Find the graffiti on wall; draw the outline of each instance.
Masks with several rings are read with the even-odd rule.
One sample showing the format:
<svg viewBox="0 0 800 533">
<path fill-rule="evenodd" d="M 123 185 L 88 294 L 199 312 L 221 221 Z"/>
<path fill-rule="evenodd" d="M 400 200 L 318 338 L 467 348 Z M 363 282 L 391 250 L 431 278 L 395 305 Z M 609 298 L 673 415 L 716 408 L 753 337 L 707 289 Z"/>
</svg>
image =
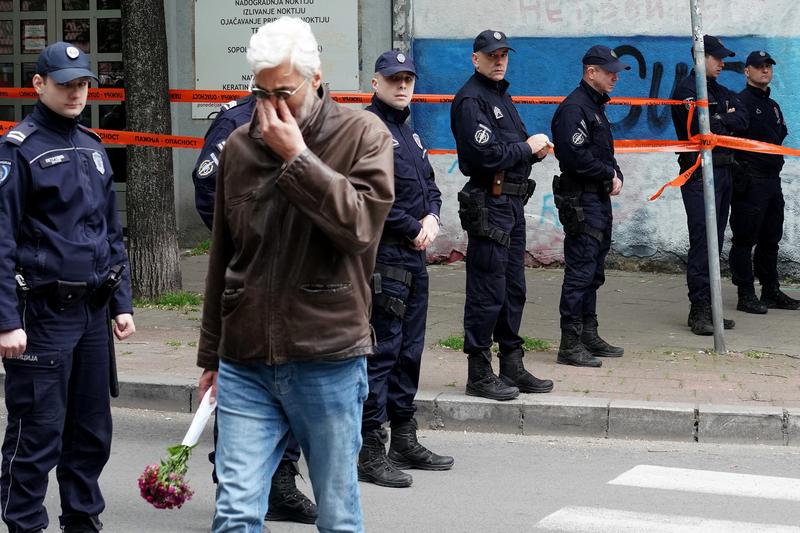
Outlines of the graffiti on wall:
<svg viewBox="0 0 800 533">
<path fill-rule="evenodd" d="M 607 37 L 577 36 L 563 37 L 512 37 L 515 52 L 511 54 L 508 77 L 513 95 L 549 96 L 569 94 L 580 80 L 582 54 L 593 44 L 604 44 L 612 48 L 633 68 L 623 73 L 613 96 L 669 98 L 674 87 L 692 69 L 691 42 L 688 37 L 655 35 Z M 640 257 L 656 255 L 679 257 L 685 256 L 687 245 L 685 218 L 679 192 L 673 190 L 658 202 L 648 203 L 645 197 L 678 173 L 674 154 L 631 154 L 618 157 L 626 177 L 624 193 L 615 200 L 614 251 Z M 782 106 L 790 131 L 786 145 L 800 146 L 800 51 L 796 38 L 784 37 L 734 36 L 725 40 L 726 45 L 737 53 L 727 64 L 718 81 L 735 91 L 744 88 L 744 59 L 751 50 L 768 49 L 778 62 L 772 87 L 773 96 Z M 415 38 L 413 49 L 419 75 L 417 93 L 455 93 L 471 74 L 471 38 Z M 551 158 L 534 167 L 533 176 L 538 182 L 537 192 L 526 208 L 528 224 L 528 251 L 532 263 L 548 264 L 562 259 L 561 248 L 563 236 L 552 200 L 550 182 L 558 164 Z M 609 106 L 607 112 L 617 139 L 674 139 L 675 135 L 668 106 Z M 465 238 L 458 225 L 456 195 L 465 180 L 458 170 L 454 156 L 433 157 L 439 184 L 444 193 L 447 228 L 433 255 L 446 256 L 465 249 Z M 791 215 L 800 210 L 800 184 L 796 187 L 792 178 L 800 175 L 800 160 L 788 160 L 783 175 L 787 205 L 786 228 L 781 259 L 789 273 L 800 275 L 800 219 Z M 449 104 L 416 104 L 413 109 L 414 123 L 429 148 L 454 148 L 454 142 L 449 128 Z M 555 105 L 520 105 L 520 113 L 530 133 L 549 132 Z M 528 16 L 541 17 L 540 23 L 556 16 L 557 2 L 551 2 L 551 13 L 547 13 L 548 2 L 527 2 Z M 650 12 L 659 17 L 657 1 Z"/>
</svg>

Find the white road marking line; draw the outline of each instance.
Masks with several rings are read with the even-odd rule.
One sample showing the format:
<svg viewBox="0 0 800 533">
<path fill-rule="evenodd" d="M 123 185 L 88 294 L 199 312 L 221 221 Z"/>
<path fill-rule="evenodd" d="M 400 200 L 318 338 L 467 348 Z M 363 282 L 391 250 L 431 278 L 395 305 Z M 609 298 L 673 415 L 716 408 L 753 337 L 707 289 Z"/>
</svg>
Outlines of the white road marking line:
<svg viewBox="0 0 800 533">
<path fill-rule="evenodd" d="M 800 533 L 799 527 L 708 519 L 702 517 L 667 515 L 585 507 L 565 507 L 546 517 L 537 524 L 537 529 L 545 529 L 574 533 L 692 533 Z"/>
<path fill-rule="evenodd" d="M 800 501 L 800 479 L 719 472 L 703 470 L 664 467 L 648 465 L 638 465 L 609 482 L 609 484 L 689 492 L 796 501 Z"/>
</svg>

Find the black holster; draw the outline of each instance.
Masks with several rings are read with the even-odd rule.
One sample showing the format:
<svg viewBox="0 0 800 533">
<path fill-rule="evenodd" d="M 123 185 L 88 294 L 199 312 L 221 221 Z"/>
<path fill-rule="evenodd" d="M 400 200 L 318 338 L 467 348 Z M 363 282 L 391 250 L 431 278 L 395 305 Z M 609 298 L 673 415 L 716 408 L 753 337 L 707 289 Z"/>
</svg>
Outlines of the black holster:
<svg viewBox="0 0 800 533">
<path fill-rule="evenodd" d="M 599 241 L 603 240 L 603 233 L 587 224 L 585 220 L 584 210 L 580 201 L 583 191 L 573 185 L 571 181 L 561 176 L 556 175 L 553 179 L 553 185 L 554 201 L 559 213 L 559 219 L 564 229 L 565 233 L 573 235 L 585 233 Z M 590 184 L 594 192 L 606 192 L 607 186 L 605 181 L 598 184 Z"/>
<path fill-rule="evenodd" d="M 383 264 L 376 263 L 373 275 L 371 280 L 373 296 L 373 304 L 382 308 L 401 320 L 404 316 L 406 308 L 404 300 L 387 294 L 383 291 L 382 282 L 384 278 L 395 280 L 409 287 L 409 292 L 413 291 L 413 275 L 407 270 Z"/>
<path fill-rule="evenodd" d="M 510 244 L 510 235 L 495 226 L 490 225 L 489 221 L 488 208 L 486 204 L 486 192 L 478 188 L 467 185 L 458 194 L 459 210 L 458 212 L 462 228 L 467 232 L 470 237 L 486 237 L 508 248 Z"/>
<path fill-rule="evenodd" d="M 126 265 L 122 264 L 111 267 L 107 278 L 92 293 L 89 299 L 89 305 L 95 309 L 100 309 L 108 305 L 113 295 L 119 287 L 122 281 L 122 274 Z"/>
</svg>

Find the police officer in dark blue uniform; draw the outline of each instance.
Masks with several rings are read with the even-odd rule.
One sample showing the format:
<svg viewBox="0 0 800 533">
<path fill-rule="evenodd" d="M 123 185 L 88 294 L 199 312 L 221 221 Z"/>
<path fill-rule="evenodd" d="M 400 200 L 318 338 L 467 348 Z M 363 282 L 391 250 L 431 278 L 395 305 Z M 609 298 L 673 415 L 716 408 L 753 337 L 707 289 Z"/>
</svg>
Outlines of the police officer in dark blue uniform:
<svg viewBox="0 0 800 533">
<path fill-rule="evenodd" d="M 255 106 L 256 97 L 250 94 L 242 98 L 223 105 L 205 135 L 204 144 L 196 163 L 192 176 L 195 189 L 195 201 L 197 212 L 210 231 L 212 227 L 216 179 L 219 163 L 219 158 L 227 139 L 234 130 L 240 126 L 250 122 Z"/>
<path fill-rule="evenodd" d="M 508 51 L 512 49 L 502 31 L 485 30 L 474 39 L 472 59 L 475 72 L 456 95 L 451 108 L 451 127 L 456 143 L 460 171 L 470 180 L 458 195 L 461 224 L 468 234 L 466 296 L 464 315 L 464 350 L 468 355 L 467 394 L 498 400 L 511 400 L 520 393 L 551 392 L 553 381 L 537 379 L 523 367 L 524 354 L 519 329 L 526 296 L 524 265 L 526 232 L 523 207 L 533 192 L 536 183 L 529 179 L 532 165 L 545 157 L 551 144 L 545 134 L 529 136 L 508 92 L 509 83 L 504 79 L 508 65 Z M 500 377 L 492 373 L 491 350 L 493 338 L 500 345 Z"/>
<path fill-rule="evenodd" d="M 609 344 L 598 335 L 597 305 L 597 290 L 605 283 L 604 263 L 610 249 L 613 217 L 610 197 L 620 194 L 623 183 L 623 175 L 615 159 L 611 126 L 605 114 L 605 106 L 622 70 L 630 70 L 629 66 L 620 61 L 614 52 L 606 46 L 597 45 L 591 47 L 583 57 L 583 78 L 579 85 L 558 107 L 552 120 L 552 130 L 555 152 L 562 174 L 553 178 L 553 190 L 565 234 L 564 245 L 565 270 L 560 303 L 561 340 L 557 359 L 558 363 L 578 366 L 599 367 L 603 364 L 598 357 L 621 357 L 625 350 Z"/>
<path fill-rule="evenodd" d="M 783 156 L 738 150 L 736 157 L 739 167 L 734 173 L 734 178 L 731 215 L 732 245 L 729 260 L 733 283 L 737 286 L 738 294 L 737 309 L 748 313 L 765 314 L 769 308 L 796 310 L 800 307 L 800 301 L 791 298 L 780 290 L 777 266 L 779 244 L 783 234 L 784 204 L 780 175 L 784 162 Z M 742 137 L 781 145 L 788 133 L 784 116 L 779 106 L 769 95 L 775 61 L 767 51 L 754 51 L 747 57 L 745 71 L 747 86 L 738 94 L 749 116 L 749 127 L 741 133 Z M 756 299 L 754 284 L 756 276 L 762 287 L 761 299 Z"/>
<path fill-rule="evenodd" d="M 227 139 L 235 129 L 250 122 L 256 103 L 255 95 L 250 94 L 238 100 L 225 104 L 215 118 L 205 135 L 204 144 L 193 171 L 192 177 L 195 188 L 195 202 L 198 213 L 208 228 L 212 230 L 216 182 L 220 155 Z M 299 443 L 290 431 L 286 449 L 271 482 L 268 510 L 264 520 L 273 521 L 292 521 L 301 523 L 312 524 L 316 521 L 317 513 L 316 505 L 297 488 L 295 478 L 299 473 L 298 463 L 301 451 Z M 213 464 L 215 451 L 209 452 L 209 459 Z M 215 420 L 214 433 L 216 443 L 217 427 Z M 216 475 L 212 471 L 212 477 L 216 484 Z"/>
<path fill-rule="evenodd" d="M 39 57 L 32 85 L 40 97 L 32 113 L 0 139 L 0 273 L 0 349 L 6 374 L 5 391 L 8 420 L 2 451 L 2 473 L 0 477 L 1 516 L 11 532 L 39 532 L 50 525 L 43 503 L 51 470 L 56 467 L 61 503 L 60 526 L 68 533 L 101 531 L 99 516 L 106 506 L 97 481 L 110 455 L 112 429 L 109 388 L 110 381 L 109 316 L 113 317 L 113 332 L 121 340 L 134 333 L 128 263 L 116 209 L 112 170 L 100 137 L 77 121 L 86 104 L 90 80 L 97 77 L 90 71 L 90 59 L 76 47 L 60 41 L 47 47 Z"/>
<path fill-rule="evenodd" d="M 698 168 L 691 177 L 680 189 L 686 211 L 689 236 L 689 246 L 687 272 L 688 295 L 691 303 L 688 325 L 695 335 L 713 335 L 709 273 L 702 175 L 702 169 Z M 747 113 L 736 94 L 716 81 L 724 66 L 724 59 L 735 55 L 734 51 L 728 50 L 716 36 L 704 35 L 705 61 L 711 133 L 727 135 L 738 134 L 746 130 L 748 123 Z M 732 189 L 731 167 L 734 163 L 733 151 L 726 148 L 715 148 L 712 152 L 719 251 L 721 253 L 730 208 Z M 689 106 L 672 105 L 670 111 L 678 140 L 688 140 L 687 123 Z M 673 94 L 672 99 L 690 101 L 696 100 L 696 75 L 693 69 L 690 74 L 677 85 Z M 678 158 L 680 172 L 686 171 L 696 161 L 697 153 L 681 153 Z M 696 112 L 691 127 L 691 135 L 699 134 Z M 724 319 L 724 329 L 732 329 L 735 325 L 734 321 Z"/>
<path fill-rule="evenodd" d="M 414 399 L 417 393 L 424 342 L 428 299 L 428 278 L 425 251 L 438 236 L 441 194 L 434 180 L 434 172 L 420 138 L 406 122 L 410 114 L 409 106 L 415 86 L 416 72 L 413 60 L 401 52 L 390 50 L 377 58 L 372 85 L 375 93 L 367 110 L 376 114 L 386 125 L 393 137 L 394 153 L 395 200 L 385 223 L 378 250 L 373 278 L 373 301 L 371 323 L 377 339 L 375 354 L 368 359 L 369 394 L 364 405 L 362 423 L 363 443 L 358 462 L 358 479 L 389 487 L 406 487 L 411 485 L 412 477 L 400 469 L 447 470 L 453 466 L 454 458 L 432 453 L 417 440 Z M 391 425 L 391 440 L 388 457 L 385 450 L 386 433 L 382 426 L 388 420 Z"/>
</svg>

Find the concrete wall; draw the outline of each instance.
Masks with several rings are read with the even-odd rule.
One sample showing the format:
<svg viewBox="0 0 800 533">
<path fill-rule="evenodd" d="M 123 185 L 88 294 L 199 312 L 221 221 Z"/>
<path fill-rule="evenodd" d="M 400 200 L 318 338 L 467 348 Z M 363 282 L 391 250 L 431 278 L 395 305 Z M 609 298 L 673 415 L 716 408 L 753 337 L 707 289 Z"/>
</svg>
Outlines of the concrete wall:
<svg viewBox="0 0 800 533">
<path fill-rule="evenodd" d="M 685 0 L 500 0 L 488 4 L 483 0 L 459 0 L 457 11 L 450 2 L 435 0 L 413 0 L 413 51 L 419 73 L 417 93 L 454 93 L 471 74 L 471 46 L 474 35 L 487 28 L 507 31 L 517 52 L 512 52 L 508 77 L 513 95 L 567 95 L 580 80 L 580 59 L 589 45 L 604 44 L 618 50 L 634 69 L 623 73 L 613 96 L 669 97 L 677 78 L 692 68 L 689 3 Z M 726 45 L 737 53 L 719 81 L 736 91 L 744 87 L 743 62 L 750 50 L 767 49 L 777 60 L 772 94 L 784 111 L 790 132 L 785 144 L 800 148 L 800 7 L 792 0 L 707 0 L 703 2 L 704 32 L 724 36 Z M 678 189 L 669 189 L 658 202 L 648 202 L 645 198 L 678 173 L 674 154 L 635 154 L 617 156 L 626 178 L 622 194 L 616 198 L 613 253 L 619 258 L 625 257 L 682 263 L 688 246 L 684 212 Z M 552 156 L 533 169 L 539 187 L 527 206 L 529 262 L 548 264 L 562 259 L 562 232 L 554 207 L 550 183 L 558 164 Z M 465 180 L 458 170 L 454 156 L 433 156 L 437 179 L 445 199 L 442 219 L 445 228 L 432 253 L 442 258 L 464 252 L 466 242 L 458 222 L 456 194 Z M 675 139 L 667 107 L 643 107 L 609 106 L 608 113 L 617 139 Z M 781 252 L 782 273 L 800 276 L 800 158 L 788 158 L 782 177 L 786 203 L 785 235 Z M 428 148 L 455 148 L 449 128 L 449 104 L 414 104 L 414 121 Z M 554 105 L 524 105 L 519 108 L 530 133 L 549 132 Z"/>
</svg>

